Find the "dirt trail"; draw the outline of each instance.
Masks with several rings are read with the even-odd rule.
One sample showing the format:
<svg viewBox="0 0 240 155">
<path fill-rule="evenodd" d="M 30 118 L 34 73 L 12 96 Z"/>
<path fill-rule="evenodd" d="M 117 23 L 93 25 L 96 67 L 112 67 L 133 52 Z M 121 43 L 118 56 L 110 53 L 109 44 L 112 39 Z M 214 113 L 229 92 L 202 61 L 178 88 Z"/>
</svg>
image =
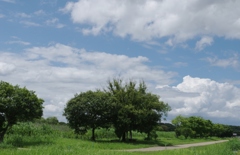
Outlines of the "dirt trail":
<svg viewBox="0 0 240 155">
<path fill-rule="evenodd" d="M 219 141 L 203 142 L 199 143 L 189 144 L 178 145 L 172 146 L 165 146 L 167 147 L 161 146 L 153 147 L 145 148 L 133 149 L 125 150 L 123 151 L 132 152 L 142 152 L 157 151 L 168 150 L 179 149 L 192 147 L 201 146 L 209 145 L 214 144 L 226 142 L 229 140 L 221 140 Z"/>
</svg>

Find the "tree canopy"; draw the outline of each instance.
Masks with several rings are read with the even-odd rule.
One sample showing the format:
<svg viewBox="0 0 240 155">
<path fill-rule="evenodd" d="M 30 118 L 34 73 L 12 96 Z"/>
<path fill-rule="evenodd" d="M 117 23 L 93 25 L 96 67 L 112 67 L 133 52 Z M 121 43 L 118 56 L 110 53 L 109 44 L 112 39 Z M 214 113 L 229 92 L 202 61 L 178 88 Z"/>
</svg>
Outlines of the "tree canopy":
<svg viewBox="0 0 240 155">
<path fill-rule="evenodd" d="M 68 101 L 67 105 L 64 110 L 64 115 L 68 121 L 70 126 L 71 127 L 76 131 L 74 132 L 78 134 L 80 133 L 86 130 L 84 129 L 91 128 L 92 130 L 92 135 L 91 139 L 95 141 L 95 136 L 94 132 L 96 128 L 103 127 L 107 127 L 110 121 L 109 122 L 110 114 L 110 110 L 111 108 L 106 95 L 104 92 L 97 90 L 99 91 L 90 91 L 79 93 L 81 94 L 76 94 L 75 97 Z"/>
<path fill-rule="evenodd" d="M 43 105 L 44 100 L 38 98 L 34 91 L 31 91 L 25 88 L 20 88 L 18 85 L 14 86 L 6 82 L 2 81 L 0 81 L 0 142 L 2 142 L 5 134 L 9 127 L 10 127 L 15 124 L 19 121 L 27 121 L 32 120 L 36 118 L 40 118 L 42 116 L 43 112 L 43 108 L 42 103 Z"/>
<path fill-rule="evenodd" d="M 114 109 L 112 113 L 112 123 L 115 129 L 115 134 L 125 142 L 126 133 L 130 132 L 130 139 L 131 137 L 131 131 L 135 131 L 144 132 L 148 134 L 152 131 L 155 126 L 157 126 L 157 123 L 161 121 L 162 116 L 167 114 L 170 109 L 169 105 L 161 101 L 160 102 L 160 97 L 147 91 L 147 86 L 143 81 L 138 84 L 134 81 L 129 81 L 124 84 L 122 80 L 116 79 L 112 79 L 114 80 L 108 82 L 108 85 L 105 91 L 106 91 L 110 98 L 113 105 Z"/>
<path fill-rule="evenodd" d="M 59 123 L 58 119 L 56 118 L 58 117 L 53 116 L 51 117 L 49 117 L 45 119 L 46 123 L 50 124 L 54 124 L 55 125 Z"/>
<path fill-rule="evenodd" d="M 195 116 L 185 117 L 180 115 L 173 119 L 172 122 L 176 127 L 175 132 L 177 137 L 182 135 L 186 138 L 191 137 L 195 138 L 198 137 L 206 137 L 210 136 L 225 137 L 231 137 L 233 132 L 232 132 L 231 128 L 225 125 L 219 124 L 215 124 L 210 121 L 211 120 L 206 120 L 201 117 Z"/>
<path fill-rule="evenodd" d="M 163 116 L 167 114 L 170 109 L 169 105 L 161 101 L 159 96 L 146 91 L 148 89 L 143 81 L 138 84 L 134 81 L 123 83 L 122 80 L 113 79 L 112 81 L 108 81 L 107 87 L 102 91 L 89 91 L 78 94 L 69 101 L 68 102 L 63 115 L 66 116 L 70 126 L 74 129 L 76 133 L 80 133 L 84 129 L 92 128 L 92 140 L 95 140 L 94 131 L 96 128 L 101 127 L 107 128 L 111 125 L 115 128 L 115 132 L 118 137 L 124 141 L 126 140 L 126 133 L 130 133 L 130 140 L 132 131 L 144 132 L 148 134 L 157 126 Z"/>
</svg>

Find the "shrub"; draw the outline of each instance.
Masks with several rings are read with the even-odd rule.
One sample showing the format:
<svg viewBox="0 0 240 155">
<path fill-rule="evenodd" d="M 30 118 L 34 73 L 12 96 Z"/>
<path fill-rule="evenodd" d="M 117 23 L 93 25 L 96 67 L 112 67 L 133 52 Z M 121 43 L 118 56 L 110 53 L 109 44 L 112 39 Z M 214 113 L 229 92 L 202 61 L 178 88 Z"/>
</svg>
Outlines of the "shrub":
<svg viewBox="0 0 240 155">
<path fill-rule="evenodd" d="M 58 133 L 54 131 L 51 127 L 51 126 L 44 124 L 38 125 L 40 124 L 36 124 L 29 122 L 24 122 L 20 123 L 16 123 L 18 124 L 12 126 L 12 127 L 7 133 L 5 141 L 6 144 L 10 144 L 14 146 L 21 147 L 25 145 L 29 145 L 31 143 L 37 144 L 44 143 L 52 143 L 55 137 L 57 137 Z"/>
<path fill-rule="evenodd" d="M 236 138 L 229 140 L 228 144 L 231 149 L 231 150 L 235 151 L 240 150 L 240 140 Z"/>
</svg>

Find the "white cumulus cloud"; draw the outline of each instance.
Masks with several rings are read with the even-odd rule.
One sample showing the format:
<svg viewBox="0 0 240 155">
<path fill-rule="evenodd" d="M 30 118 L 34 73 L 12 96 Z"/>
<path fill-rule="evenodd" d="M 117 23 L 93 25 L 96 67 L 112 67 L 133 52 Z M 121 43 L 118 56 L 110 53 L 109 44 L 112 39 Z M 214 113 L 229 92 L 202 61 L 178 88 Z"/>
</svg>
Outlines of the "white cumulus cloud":
<svg viewBox="0 0 240 155">
<path fill-rule="evenodd" d="M 4 76 L 13 72 L 15 68 L 15 65 L 14 65 L 10 63 L 1 62 L 0 60 L 0 76 L 3 75 L 4 75 Z"/>
<path fill-rule="evenodd" d="M 62 28 L 66 25 L 59 23 L 59 19 L 57 18 L 51 18 L 53 19 L 46 20 L 45 23 L 50 26 L 53 26 L 57 28 Z"/>
<path fill-rule="evenodd" d="M 239 94 L 240 92 L 240 88 L 228 83 L 221 83 L 214 81 L 210 79 L 200 78 L 194 78 L 190 76 L 184 76 L 182 83 L 172 87 L 168 86 L 158 86 L 157 88 L 159 95 L 161 95 L 163 101 L 168 102 L 172 108 L 172 110 L 169 114 L 171 118 L 175 117 L 177 115 L 198 116 L 202 116 L 203 118 L 212 120 L 217 123 L 224 123 L 223 119 L 229 123 L 237 124 L 240 120 L 239 116 L 240 104 L 240 98 Z"/>
<path fill-rule="evenodd" d="M 61 10 L 66 13 L 70 13 L 72 21 L 83 25 L 82 30 L 83 34 L 91 34 L 96 35 L 107 32 L 113 32 L 115 35 L 123 37 L 129 36 L 134 40 L 138 40 L 142 41 L 151 40 L 155 38 L 162 38 L 166 37 L 170 38 L 171 42 L 168 39 L 168 44 L 171 44 L 185 41 L 197 36 L 218 36 L 228 38 L 240 38 L 240 20 L 239 16 L 240 12 L 239 5 L 240 7 L 240 1 L 229 1 L 225 0 L 219 1 L 185 0 L 130 0 L 110 0 L 79 0 L 76 2 L 68 2 L 65 7 Z M 201 49 L 206 45 L 210 45 L 212 41 L 210 38 L 204 38 L 198 42 L 196 48 Z"/>
<path fill-rule="evenodd" d="M 235 55 L 232 57 L 222 59 L 217 57 L 209 57 L 205 59 L 208 62 L 213 66 L 221 67 L 225 68 L 230 67 L 234 68 L 238 70 L 240 70 L 240 66 L 239 59 L 238 55 Z"/>
<path fill-rule="evenodd" d="M 22 86 L 26 86 L 27 88 L 35 91 L 39 96 L 45 100 L 44 107 L 44 116 L 57 116 L 60 120 L 64 120 L 62 115 L 64 106 L 68 100 L 81 91 L 94 90 L 98 88 L 100 89 L 106 86 L 107 80 L 114 78 L 121 77 L 125 79 L 145 80 L 146 83 L 150 86 L 158 84 L 171 84 L 176 73 L 172 72 L 168 72 L 146 65 L 149 61 L 147 57 L 140 56 L 136 57 L 129 57 L 125 55 L 110 54 L 108 53 L 95 51 L 93 52 L 86 51 L 85 49 L 79 49 L 69 46 L 61 44 L 57 44 L 45 47 L 35 47 L 29 48 L 19 54 L 3 52 L 0 53 L 0 61 L 5 63 L 0 64 L 0 78 L 5 81 Z M 6 74 L 11 72 L 14 69 L 14 74 Z M 11 67 L 11 66 L 15 66 L 15 68 Z"/>
<path fill-rule="evenodd" d="M 213 39 L 214 38 L 205 36 L 203 37 L 198 41 L 197 40 L 196 47 L 195 48 L 200 51 L 204 49 L 205 47 L 211 45 L 213 43 Z"/>
</svg>

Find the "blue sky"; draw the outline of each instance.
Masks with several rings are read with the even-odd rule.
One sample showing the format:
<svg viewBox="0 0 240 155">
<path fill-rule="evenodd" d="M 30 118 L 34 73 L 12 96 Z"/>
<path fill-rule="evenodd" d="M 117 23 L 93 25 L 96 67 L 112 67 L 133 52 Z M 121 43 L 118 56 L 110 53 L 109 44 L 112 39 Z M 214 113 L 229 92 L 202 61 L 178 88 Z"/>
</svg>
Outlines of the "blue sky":
<svg viewBox="0 0 240 155">
<path fill-rule="evenodd" d="M 11 0 L 0 0 L 0 79 L 15 84 L 35 90 L 39 97 L 45 100 L 44 117 L 55 116 L 61 121 L 66 121 L 62 114 L 67 101 L 77 93 L 106 86 L 106 80 L 118 77 L 125 79 L 144 80 L 147 84 L 150 91 L 161 96 L 161 100 L 168 103 L 172 108 L 167 118 L 168 122 L 178 114 L 189 116 L 194 115 L 203 117 L 217 123 L 240 125 L 240 119 L 239 115 L 240 105 L 240 18 L 239 1 L 219 1 L 185 0 L 181 1 L 173 0 L 146 0 L 132 1 L 124 0 L 120 1 L 116 0 L 109 1 L 105 0 L 77 0 L 73 1 L 47 0 L 29 1 Z"/>
</svg>

